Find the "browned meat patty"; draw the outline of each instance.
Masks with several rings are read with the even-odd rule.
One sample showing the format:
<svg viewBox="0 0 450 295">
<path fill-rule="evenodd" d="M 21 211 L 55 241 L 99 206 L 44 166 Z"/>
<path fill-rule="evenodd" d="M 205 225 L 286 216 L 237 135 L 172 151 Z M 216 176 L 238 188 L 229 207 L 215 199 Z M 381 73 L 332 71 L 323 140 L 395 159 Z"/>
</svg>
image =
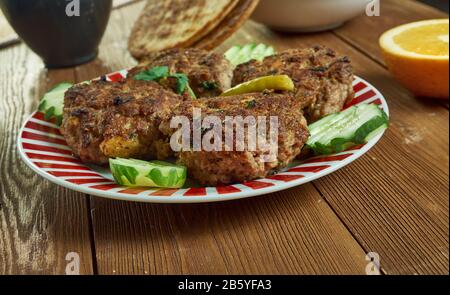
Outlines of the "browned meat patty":
<svg viewBox="0 0 450 295">
<path fill-rule="evenodd" d="M 188 49 L 171 49 L 156 53 L 149 56 L 137 67 L 131 71 L 131 75 L 133 75 L 147 69 L 150 69 L 156 66 L 169 66 L 169 73 L 182 73 L 187 75 L 189 79 L 189 84 L 197 97 L 211 97 L 219 95 L 230 87 L 233 73 L 233 68 L 229 62 L 222 55 L 201 49 L 190 48 Z"/>
<path fill-rule="evenodd" d="M 217 134 L 218 138 L 222 137 L 222 148 L 218 151 L 196 151 L 192 148 L 183 149 L 177 154 L 178 162 L 186 166 L 189 176 L 203 185 L 214 185 L 245 181 L 267 176 L 271 173 L 286 166 L 299 154 L 308 137 L 307 125 L 299 105 L 299 100 L 288 94 L 278 94 L 267 92 L 262 93 L 207 99 L 200 99 L 193 101 L 185 101 L 174 110 L 172 116 L 186 116 L 192 124 L 193 114 L 193 108 L 201 109 L 202 118 L 213 115 L 221 119 L 222 132 L 236 116 L 246 117 L 252 115 L 255 119 L 259 116 L 266 116 L 267 120 L 271 116 L 276 116 L 278 120 L 278 150 L 271 150 L 276 152 L 274 158 L 263 161 L 263 157 L 268 156 L 270 149 L 262 148 L 258 143 L 255 149 L 250 148 L 248 133 L 244 132 L 245 143 L 241 151 L 237 149 L 237 139 L 236 126 L 244 126 L 247 132 L 254 124 L 249 125 L 233 124 L 229 128 L 233 130 L 234 136 L 231 144 L 226 142 L 224 132 Z M 159 130 L 167 136 L 172 136 L 177 130 L 170 127 L 170 118 L 162 121 Z M 201 133 L 204 141 L 206 136 L 211 137 L 217 129 L 203 126 Z M 269 140 L 270 127 L 267 121 L 266 134 Z"/>
<path fill-rule="evenodd" d="M 348 58 L 344 56 L 339 56 L 332 50 L 324 47 L 316 46 L 316 47 L 304 49 L 291 49 L 266 58 L 261 62 L 254 60 L 238 66 L 234 72 L 233 85 L 254 79 L 261 76 L 272 75 L 285 74 L 291 77 L 295 84 L 295 96 L 302 101 L 302 107 L 309 122 L 315 121 L 329 114 L 341 111 L 346 102 L 352 99 L 354 94 L 352 84 L 353 78 L 352 67 Z"/>
<path fill-rule="evenodd" d="M 169 114 L 171 109 L 182 101 L 183 97 L 165 89 L 156 82 L 136 81 L 130 79 L 115 83 L 100 81 L 95 81 L 90 84 L 78 84 L 69 89 L 65 94 L 63 121 L 61 129 L 68 144 L 76 156 L 80 157 L 81 161 L 99 164 L 107 163 L 109 157 L 139 158 L 148 159 L 157 158 L 162 159 L 167 157 L 170 153 L 170 146 L 159 131 L 157 127 L 161 118 Z"/>
<path fill-rule="evenodd" d="M 152 159 L 154 158 L 163 159 L 172 154 L 167 140 L 158 131 L 159 119 L 169 114 L 177 104 L 186 99 L 192 99 L 186 90 L 181 96 L 174 92 L 175 80 L 160 81 L 160 84 L 152 81 L 136 81 L 133 77 L 142 71 L 157 66 L 168 66 L 171 73 L 183 73 L 188 76 L 191 87 L 198 97 L 216 95 L 231 86 L 232 69 L 227 60 L 220 55 L 199 49 L 175 49 L 156 53 L 144 63 L 130 70 L 127 78 L 123 81 L 115 83 L 100 81 L 96 81 L 89 84 L 76 85 L 66 92 L 63 124 L 61 128 L 67 142 L 75 154 L 85 162 L 101 164 L 107 163 L 108 158 L 115 157 Z"/>
</svg>

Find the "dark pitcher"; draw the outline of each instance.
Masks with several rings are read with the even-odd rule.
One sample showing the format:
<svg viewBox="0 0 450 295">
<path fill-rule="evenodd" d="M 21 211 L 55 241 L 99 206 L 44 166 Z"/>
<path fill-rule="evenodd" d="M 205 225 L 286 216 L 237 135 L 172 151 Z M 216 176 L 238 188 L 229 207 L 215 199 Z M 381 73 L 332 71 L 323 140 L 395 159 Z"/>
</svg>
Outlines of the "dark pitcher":
<svg viewBox="0 0 450 295">
<path fill-rule="evenodd" d="M 0 0 L 0 7 L 11 25 L 23 41 L 37 54 L 43 59 L 46 66 L 52 68 L 73 66 L 87 62 L 97 57 L 98 47 L 107 25 L 113 0 Z"/>
</svg>

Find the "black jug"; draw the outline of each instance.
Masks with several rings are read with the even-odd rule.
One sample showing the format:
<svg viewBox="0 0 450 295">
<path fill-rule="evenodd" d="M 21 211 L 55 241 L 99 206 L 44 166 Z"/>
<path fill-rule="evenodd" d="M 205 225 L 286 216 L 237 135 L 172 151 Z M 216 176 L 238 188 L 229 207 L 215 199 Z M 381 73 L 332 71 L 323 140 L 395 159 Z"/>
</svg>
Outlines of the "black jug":
<svg viewBox="0 0 450 295">
<path fill-rule="evenodd" d="M 0 0 L 0 7 L 11 25 L 22 40 L 37 54 L 41 57 L 48 68 L 67 67 L 84 63 L 96 58 L 98 51 L 98 47 L 107 25 L 112 7 L 112 0 Z"/>
</svg>

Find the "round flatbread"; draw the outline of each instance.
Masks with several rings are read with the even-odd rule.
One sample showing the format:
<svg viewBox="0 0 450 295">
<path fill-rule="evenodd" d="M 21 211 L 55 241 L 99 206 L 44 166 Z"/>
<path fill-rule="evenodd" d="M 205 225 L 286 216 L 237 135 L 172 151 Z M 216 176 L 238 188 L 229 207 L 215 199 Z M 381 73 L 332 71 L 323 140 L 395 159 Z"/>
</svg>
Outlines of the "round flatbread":
<svg viewBox="0 0 450 295">
<path fill-rule="evenodd" d="M 194 46 L 203 49 L 210 50 L 218 46 L 222 43 L 238 30 L 243 24 L 251 15 L 257 6 L 260 0 L 240 0 L 238 4 L 235 7 L 225 18 L 220 24 L 195 44 Z"/>
<path fill-rule="evenodd" d="M 143 11 L 135 23 L 130 36 L 128 46 L 131 53 L 136 59 L 141 59 L 152 52 L 178 47 L 189 47 L 213 30 L 231 11 L 238 4 L 239 0 L 216 0 L 212 1 L 204 0 L 168 0 L 164 1 L 156 0 L 146 0 L 148 1 Z"/>
</svg>

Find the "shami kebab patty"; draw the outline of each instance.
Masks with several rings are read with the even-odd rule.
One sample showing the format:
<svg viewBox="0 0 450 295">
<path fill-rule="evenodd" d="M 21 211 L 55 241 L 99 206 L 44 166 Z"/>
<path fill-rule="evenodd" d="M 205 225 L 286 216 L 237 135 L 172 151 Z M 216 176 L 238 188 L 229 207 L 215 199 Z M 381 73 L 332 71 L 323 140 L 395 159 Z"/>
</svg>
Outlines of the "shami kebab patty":
<svg viewBox="0 0 450 295">
<path fill-rule="evenodd" d="M 95 81 L 89 84 L 81 84 L 74 86 L 67 91 L 65 96 L 63 120 L 61 130 L 68 144 L 74 153 L 84 162 L 100 164 L 106 164 L 110 157 L 136 158 L 149 159 L 156 158 L 163 159 L 170 155 L 170 147 L 158 131 L 157 127 L 161 117 L 169 114 L 171 109 L 182 101 L 184 97 L 165 89 L 156 82 L 136 81 L 129 79 L 114 83 L 102 81 Z"/>
<path fill-rule="evenodd" d="M 233 68 L 229 61 L 221 55 L 214 52 L 193 48 L 187 49 L 171 49 L 148 55 L 137 67 L 130 71 L 129 75 L 132 76 L 144 70 L 159 66 L 168 66 L 171 73 L 183 73 L 187 75 L 189 79 L 189 84 L 197 97 L 211 97 L 220 95 L 225 90 L 230 88 L 233 72 Z"/>
<path fill-rule="evenodd" d="M 173 49 L 153 54 L 130 72 L 127 78 L 120 82 L 114 83 L 99 81 L 74 86 L 66 92 L 62 132 L 75 154 L 85 162 L 103 164 L 113 157 L 148 159 L 164 159 L 175 154 L 178 162 L 188 168 L 189 175 L 203 185 L 215 185 L 246 181 L 266 176 L 288 165 L 301 151 L 309 135 L 305 118 L 314 121 L 328 114 L 340 111 L 347 100 L 353 96 L 351 66 L 347 57 L 338 57 L 332 50 L 321 47 L 314 48 L 289 50 L 266 58 L 261 62 L 253 60 L 236 68 L 233 76 L 230 64 L 220 55 L 197 49 Z M 177 130 L 169 127 L 173 116 L 184 115 L 192 121 L 194 107 L 200 109 L 203 116 L 214 115 L 221 118 L 221 124 L 226 124 L 226 117 L 276 116 L 279 123 L 276 158 L 269 161 L 260 161 L 267 151 L 259 148 L 251 150 L 244 144 L 244 150 L 198 151 L 187 149 L 174 153 L 169 144 L 171 137 Z M 216 97 L 230 86 L 262 76 L 285 74 L 293 79 L 295 86 L 294 92 L 275 92 L 269 91 L 226 97 Z M 138 81 L 134 79 L 137 74 L 157 66 L 167 66 L 171 73 L 181 73 L 187 75 L 191 87 L 199 99 L 193 100 L 187 90 L 181 94 L 177 94 L 172 85 L 158 81 Z"/>
<path fill-rule="evenodd" d="M 315 121 L 329 114 L 341 111 L 346 102 L 352 99 L 354 94 L 352 85 L 353 77 L 352 67 L 349 59 L 345 56 L 339 56 L 332 50 L 328 48 L 320 46 L 316 46 L 311 48 L 287 50 L 272 56 L 266 57 L 262 62 L 254 60 L 240 65 L 234 70 L 233 85 L 239 84 L 256 78 L 261 76 L 286 74 L 294 81 L 295 87 L 295 95 L 302 103 L 302 107 L 309 122 Z"/>
<path fill-rule="evenodd" d="M 144 63 L 130 71 L 128 77 L 122 81 L 113 83 L 100 80 L 73 86 L 65 94 L 63 122 L 61 129 L 68 144 L 76 155 L 84 162 L 103 164 L 107 163 L 109 158 L 115 157 L 149 159 L 164 159 L 171 155 L 168 139 L 162 136 L 158 129 L 159 121 L 164 117 L 170 115 L 172 109 L 185 99 L 192 99 L 187 90 L 179 96 L 172 88 L 154 81 L 136 81 L 134 76 L 144 70 L 157 66 L 168 66 L 171 73 L 182 73 L 188 76 L 190 84 L 197 96 L 205 96 L 214 95 L 228 88 L 231 82 L 232 70 L 228 62 L 221 55 L 198 49 L 190 49 L 184 50 L 176 49 L 162 52 L 155 54 Z"/>
<path fill-rule="evenodd" d="M 240 116 L 244 118 L 248 116 L 258 117 L 263 115 L 268 121 L 271 115 L 278 117 L 278 150 L 273 160 L 269 161 L 262 161 L 262 157 L 267 154 L 267 149 L 262 150 L 258 144 L 256 150 L 251 150 L 248 145 L 244 143 L 244 151 L 237 151 L 234 147 L 232 152 L 225 149 L 226 140 L 222 137 L 223 148 L 219 151 L 196 151 L 192 148 L 184 149 L 177 153 L 178 163 L 187 167 L 188 175 L 203 185 L 214 185 L 246 181 L 266 176 L 288 165 L 301 151 L 309 135 L 306 121 L 303 115 L 297 98 L 288 94 L 280 94 L 267 91 L 263 93 L 256 93 L 212 99 L 201 99 L 183 102 L 174 109 L 173 116 L 186 116 L 192 123 L 193 115 L 193 108 L 201 109 L 202 118 L 213 115 L 221 119 L 225 131 L 226 116 L 234 117 Z M 162 133 L 168 137 L 178 131 L 170 127 L 170 118 L 163 120 L 159 128 Z M 267 140 L 271 130 L 267 120 Z M 233 136 L 233 146 L 236 147 L 236 136 Z M 232 124 L 235 135 L 237 124 Z M 202 129 L 203 136 L 207 130 Z M 245 141 L 247 144 L 249 138 L 245 137 Z M 222 136 L 226 136 L 223 131 Z"/>
</svg>

